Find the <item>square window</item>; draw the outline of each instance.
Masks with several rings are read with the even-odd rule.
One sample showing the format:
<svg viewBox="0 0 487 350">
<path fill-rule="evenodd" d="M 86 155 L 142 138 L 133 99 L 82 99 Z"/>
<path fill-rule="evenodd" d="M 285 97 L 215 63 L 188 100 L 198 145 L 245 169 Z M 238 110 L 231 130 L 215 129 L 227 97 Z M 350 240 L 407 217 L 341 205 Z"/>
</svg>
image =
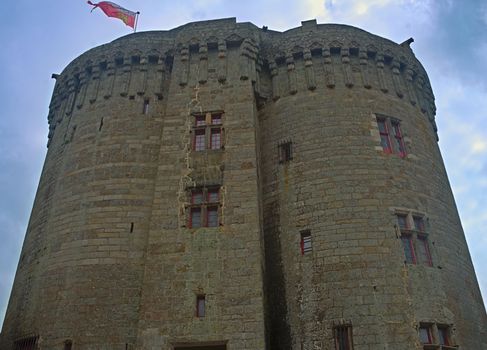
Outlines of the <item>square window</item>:
<svg viewBox="0 0 487 350">
<path fill-rule="evenodd" d="M 206 143 L 206 139 L 205 130 L 203 129 L 201 130 L 197 130 L 195 131 L 194 146 L 194 150 L 197 151 L 204 151 L 206 147 L 205 145 Z"/>
<path fill-rule="evenodd" d="M 402 230 L 406 230 L 408 229 L 407 216 L 408 215 L 398 214 L 397 215 L 397 219 L 399 228 Z"/>
<path fill-rule="evenodd" d="M 309 230 L 305 230 L 300 233 L 301 240 L 300 241 L 301 254 L 304 255 L 304 254 L 312 252 L 312 244 L 311 233 Z"/>
<path fill-rule="evenodd" d="M 334 329 L 335 347 L 336 350 L 352 350 L 353 348 L 352 333 L 352 326 L 350 325 L 344 325 L 340 326 L 336 326 Z"/>
<path fill-rule="evenodd" d="M 425 231 L 425 227 L 423 218 L 418 216 L 413 216 L 414 227 L 416 231 L 424 232 Z"/>
<path fill-rule="evenodd" d="M 286 142 L 279 145 L 279 162 L 282 163 L 288 162 L 293 159 L 292 150 L 292 142 Z"/>
<path fill-rule="evenodd" d="M 205 317 L 205 311 L 206 313 L 205 306 L 205 295 L 197 295 L 196 300 L 196 317 L 201 317 L 199 318 Z"/>
<path fill-rule="evenodd" d="M 419 334 L 420 342 L 423 344 L 432 344 L 432 330 L 430 325 L 421 325 L 419 329 Z"/>
<path fill-rule="evenodd" d="M 199 190 L 195 191 L 193 191 L 192 194 L 191 203 L 194 204 L 201 204 L 203 201 L 203 192 Z"/>
<path fill-rule="evenodd" d="M 222 118 L 220 114 L 216 114 L 218 115 L 212 115 L 211 119 L 212 125 L 218 125 L 222 124 Z"/>
<path fill-rule="evenodd" d="M 195 117 L 195 126 L 197 127 L 201 126 L 205 126 L 206 124 L 206 119 L 204 115 L 199 115 Z"/>
<path fill-rule="evenodd" d="M 219 202 L 219 190 L 217 189 L 209 189 L 208 192 L 208 202 L 210 203 L 214 203 Z"/>
<path fill-rule="evenodd" d="M 211 227 L 216 227 L 220 225 L 219 214 L 219 210 L 220 195 L 218 187 L 211 187 L 209 188 L 204 187 L 200 188 L 192 189 L 189 194 L 188 215 L 188 228 Z"/>
</svg>

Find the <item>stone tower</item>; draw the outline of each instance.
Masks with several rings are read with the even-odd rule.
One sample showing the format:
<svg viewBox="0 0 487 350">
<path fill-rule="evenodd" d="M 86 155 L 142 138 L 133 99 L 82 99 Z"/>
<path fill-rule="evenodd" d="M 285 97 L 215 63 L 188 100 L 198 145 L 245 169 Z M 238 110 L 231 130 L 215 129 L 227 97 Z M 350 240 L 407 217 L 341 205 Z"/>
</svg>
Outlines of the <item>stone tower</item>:
<svg viewBox="0 0 487 350">
<path fill-rule="evenodd" d="M 487 317 L 437 143 L 434 100 L 427 75 L 406 42 L 400 45 L 353 27 L 305 21 L 302 26 L 281 33 L 231 19 L 191 23 L 172 30 L 134 33 L 93 49 L 77 58 L 57 77 L 49 113 L 49 147 L 0 339 L 0 349 L 38 349 L 309 350 L 444 349 L 487 350 Z"/>
</svg>

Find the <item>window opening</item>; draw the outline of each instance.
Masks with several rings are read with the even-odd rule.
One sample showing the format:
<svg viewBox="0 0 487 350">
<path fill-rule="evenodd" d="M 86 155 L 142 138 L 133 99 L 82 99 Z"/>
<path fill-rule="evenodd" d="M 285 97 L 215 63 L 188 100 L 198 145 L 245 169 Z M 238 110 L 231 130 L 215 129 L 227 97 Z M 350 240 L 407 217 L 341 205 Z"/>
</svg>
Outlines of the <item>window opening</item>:
<svg viewBox="0 0 487 350">
<path fill-rule="evenodd" d="M 196 151 L 201 151 L 205 150 L 205 142 L 206 138 L 205 131 L 204 129 L 200 130 L 196 130 L 195 132 L 194 149 Z"/>
<path fill-rule="evenodd" d="M 211 147 L 210 147 L 212 150 L 221 148 L 221 129 L 212 129 L 211 132 Z"/>
<path fill-rule="evenodd" d="M 104 118 L 102 117 L 100 121 L 99 127 L 99 131 L 101 131 L 102 130 Z"/>
<path fill-rule="evenodd" d="M 303 255 L 312 252 L 312 243 L 311 234 L 310 230 L 304 230 L 306 231 L 301 231 L 300 235 L 301 237 L 300 243 L 301 253 Z"/>
<path fill-rule="evenodd" d="M 396 214 L 397 222 L 400 232 L 400 236 L 405 256 L 405 263 L 410 264 L 421 264 L 427 266 L 433 266 L 432 258 L 429 246 L 428 235 L 425 228 L 424 217 L 416 215 L 398 213 L 400 214 Z"/>
<path fill-rule="evenodd" d="M 131 222 L 130 229 L 130 233 L 133 233 L 134 228 L 134 224 L 135 223 Z"/>
<path fill-rule="evenodd" d="M 70 340 L 66 340 L 64 343 L 64 350 L 72 350 L 72 341 Z"/>
<path fill-rule="evenodd" d="M 38 337 L 36 336 L 31 336 L 33 337 L 29 337 L 18 340 L 14 342 L 14 350 L 35 350 L 37 349 L 37 345 Z"/>
<path fill-rule="evenodd" d="M 432 327 L 429 325 L 421 325 L 419 329 L 419 334 L 420 340 L 422 344 L 432 344 L 433 337 L 432 336 Z"/>
<path fill-rule="evenodd" d="M 400 124 L 399 120 L 388 117 L 381 117 L 376 118 L 380 136 L 381 144 L 382 148 L 385 153 L 393 153 L 397 154 L 401 157 L 406 157 L 406 151 L 403 134 L 401 130 Z"/>
<path fill-rule="evenodd" d="M 196 300 L 196 317 L 203 318 L 201 317 L 205 317 L 205 311 L 206 313 L 205 306 L 205 295 L 197 295 Z"/>
<path fill-rule="evenodd" d="M 204 187 L 202 188 L 197 188 L 192 190 L 190 196 L 190 207 L 189 228 L 207 227 L 217 227 L 220 223 L 219 219 L 220 215 L 219 213 L 220 209 L 220 187 L 212 187 L 208 188 Z"/>
<path fill-rule="evenodd" d="M 438 330 L 439 342 L 440 345 L 450 346 L 451 345 L 450 338 L 449 333 L 450 335 L 449 327 L 447 326 L 438 326 Z"/>
<path fill-rule="evenodd" d="M 385 119 L 377 119 L 377 122 L 379 130 L 381 140 L 381 144 L 383 149 L 385 153 L 392 153 L 392 151 L 388 127 Z"/>
<path fill-rule="evenodd" d="M 403 137 L 400 129 L 399 122 L 397 121 L 393 121 L 391 122 L 394 135 L 395 145 L 396 152 L 403 158 L 406 154 Z"/>
<path fill-rule="evenodd" d="M 208 113 L 203 115 L 195 115 L 194 118 L 193 133 L 194 131 L 193 144 L 193 150 L 198 151 L 203 151 L 207 149 L 216 150 L 223 148 L 222 140 L 223 140 L 222 136 L 223 132 L 222 123 L 222 113 L 214 114 Z"/>
<path fill-rule="evenodd" d="M 416 231 L 423 232 L 425 231 L 425 227 L 423 218 L 418 216 L 413 216 L 414 227 Z"/>
<path fill-rule="evenodd" d="M 416 264 L 416 259 L 414 251 L 413 241 L 411 235 L 402 235 L 401 238 L 403 245 L 405 255 L 406 263 L 411 264 Z"/>
<path fill-rule="evenodd" d="M 201 219 L 201 208 L 191 208 L 191 218 L 190 227 L 195 228 L 201 227 L 202 226 Z"/>
<path fill-rule="evenodd" d="M 144 114 L 148 114 L 149 112 L 149 99 L 145 99 L 143 105 L 143 109 L 142 113 Z"/>
<path fill-rule="evenodd" d="M 428 241 L 426 236 L 418 235 L 417 238 L 417 246 L 419 261 L 423 264 L 428 266 L 432 266 L 432 262 Z"/>
<path fill-rule="evenodd" d="M 353 348 L 352 335 L 352 326 L 350 325 L 340 325 L 342 326 L 337 326 L 334 328 L 335 348 L 337 350 L 352 350 Z"/>
<path fill-rule="evenodd" d="M 284 142 L 286 143 L 281 143 L 279 146 L 279 162 L 282 163 L 288 162 L 293 159 L 292 148 L 292 142 Z"/>
</svg>

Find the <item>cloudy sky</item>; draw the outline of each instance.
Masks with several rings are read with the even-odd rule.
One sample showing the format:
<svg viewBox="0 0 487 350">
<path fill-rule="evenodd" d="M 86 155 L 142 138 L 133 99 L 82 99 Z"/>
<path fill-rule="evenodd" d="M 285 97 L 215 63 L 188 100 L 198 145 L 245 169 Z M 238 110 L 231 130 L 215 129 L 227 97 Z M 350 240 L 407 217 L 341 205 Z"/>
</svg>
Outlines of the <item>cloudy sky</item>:
<svg viewBox="0 0 487 350">
<path fill-rule="evenodd" d="M 236 17 L 239 22 L 249 21 L 260 27 L 265 25 L 274 30 L 284 30 L 299 26 L 301 21 L 316 18 L 319 23 L 341 23 L 356 26 L 399 43 L 410 37 L 415 39 L 412 48 L 428 72 L 436 98 L 440 145 L 449 175 L 483 295 L 487 299 L 487 78 L 485 63 L 487 56 L 487 0 L 481 0 L 268 0 L 225 1 L 221 0 L 182 0 L 178 2 L 161 0 L 114 0 L 124 7 L 141 12 L 139 30 L 167 30 L 191 21 L 230 17 Z M 16 0 L 2 3 L 2 18 L 0 24 L 0 41 L 5 46 L 0 54 L 0 243 L 0 324 L 2 323 L 46 150 L 48 105 L 54 84 L 50 73 L 59 73 L 72 59 L 91 48 L 131 32 L 121 21 L 105 17 L 99 9 L 90 15 L 90 8 L 84 0 Z"/>
</svg>

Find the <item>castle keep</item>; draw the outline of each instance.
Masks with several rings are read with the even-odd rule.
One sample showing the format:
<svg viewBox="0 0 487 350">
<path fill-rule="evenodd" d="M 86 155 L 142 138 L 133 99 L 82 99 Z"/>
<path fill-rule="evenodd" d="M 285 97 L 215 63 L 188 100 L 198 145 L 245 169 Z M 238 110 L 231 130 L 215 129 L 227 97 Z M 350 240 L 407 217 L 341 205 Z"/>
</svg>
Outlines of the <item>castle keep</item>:
<svg viewBox="0 0 487 350">
<path fill-rule="evenodd" d="M 487 349 L 487 316 L 437 142 L 434 98 L 426 73 L 409 46 L 411 40 L 398 44 L 350 26 L 305 21 L 302 26 L 281 33 L 230 18 L 186 24 L 173 30 L 134 33 L 92 49 L 75 59 L 58 75 L 49 109 L 49 146 L 0 339 L 0 349 L 151 350 L 410 350 Z"/>
</svg>

